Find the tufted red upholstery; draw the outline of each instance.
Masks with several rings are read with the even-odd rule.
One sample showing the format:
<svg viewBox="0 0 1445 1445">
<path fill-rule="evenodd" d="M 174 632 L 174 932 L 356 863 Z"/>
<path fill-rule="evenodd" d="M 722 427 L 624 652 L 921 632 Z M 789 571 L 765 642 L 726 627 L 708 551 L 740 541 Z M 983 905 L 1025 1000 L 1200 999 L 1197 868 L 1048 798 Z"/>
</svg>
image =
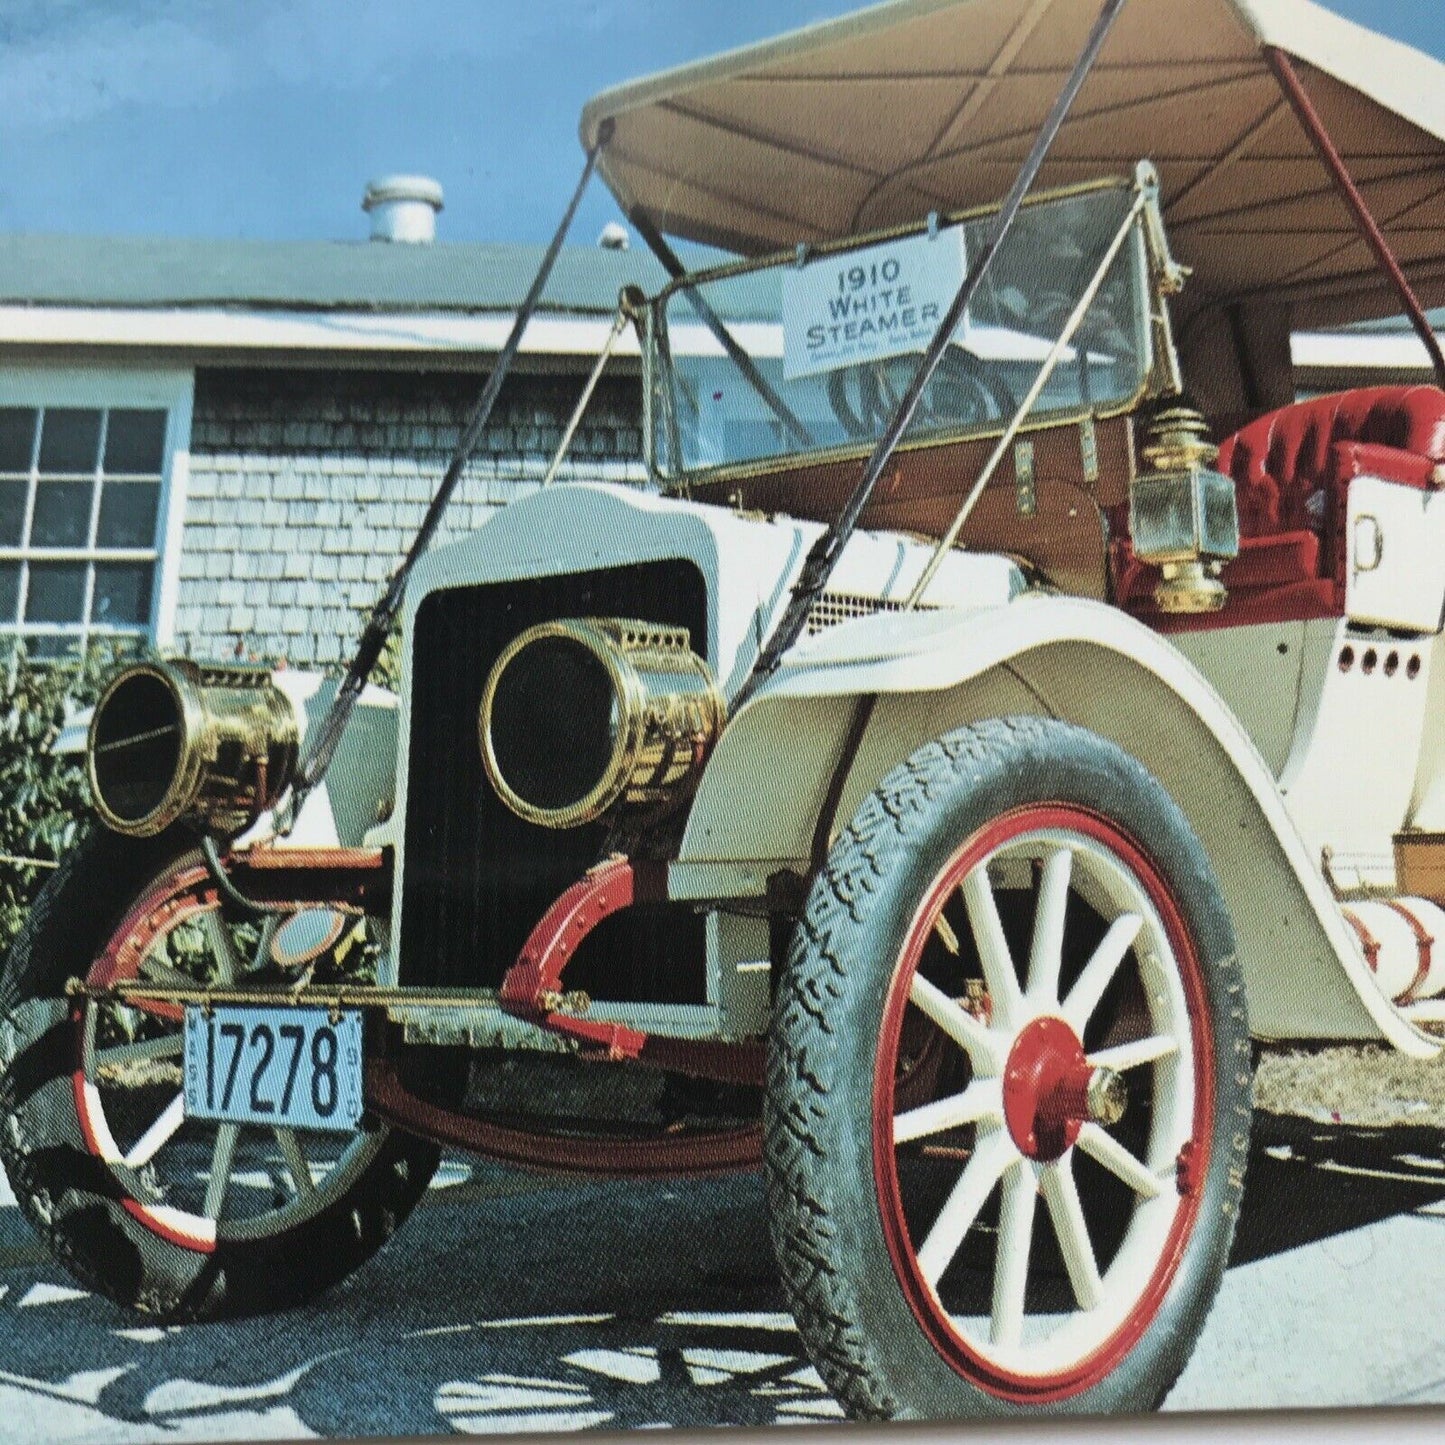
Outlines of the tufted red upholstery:
<svg viewBox="0 0 1445 1445">
<path fill-rule="evenodd" d="M 1221 442 L 1218 468 L 1235 479 L 1241 534 L 1241 555 L 1224 569 L 1231 600 L 1221 614 L 1164 619 L 1154 607 L 1152 595 L 1159 573 L 1135 560 L 1126 537 L 1113 542 L 1117 600 L 1130 611 L 1168 630 L 1343 614 L 1345 588 L 1345 522 L 1348 485 L 1360 474 L 1421 488 L 1445 485 L 1445 391 L 1425 385 L 1364 388 L 1294 404 L 1255 419 Z"/>
<path fill-rule="evenodd" d="M 1296 404 L 1262 416 L 1224 440 L 1220 447 L 1219 469 L 1235 477 L 1242 537 L 1306 530 L 1311 524 L 1306 505 L 1312 494 L 1364 472 L 1419 486 L 1426 485 L 1432 465 L 1445 462 L 1445 393 L 1430 385 L 1361 388 Z"/>
</svg>

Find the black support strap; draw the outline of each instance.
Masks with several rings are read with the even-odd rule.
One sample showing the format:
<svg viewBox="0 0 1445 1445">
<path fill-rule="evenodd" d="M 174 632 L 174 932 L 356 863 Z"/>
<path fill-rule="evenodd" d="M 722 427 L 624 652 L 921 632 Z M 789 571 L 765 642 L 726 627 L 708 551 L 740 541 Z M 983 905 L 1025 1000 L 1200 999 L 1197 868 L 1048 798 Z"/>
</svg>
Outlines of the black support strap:
<svg viewBox="0 0 1445 1445">
<path fill-rule="evenodd" d="M 300 765 L 289 808 L 289 818 L 293 823 L 310 792 L 320 783 L 330 765 L 355 706 L 384 647 L 402 605 L 409 576 L 433 538 L 470 457 L 484 431 L 528 325 L 535 312 L 597 162 L 598 154 L 611 133 L 611 122 L 605 122 L 597 145 L 587 153 L 585 166 L 566 211 L 551 240 L 502 349 L 468 420 L 441 482 L 407 554 L 372 611 L 340 689 Z"/>
<path fill-rule="evenodd" d="M 774 671 L 802 632 L 811 609 L 823 591 L 893 453 L 908 428 L 925 389 L 1008 233 L 1126 0 L 1106 0 L 1082 53 L 1039 133 L 981 249 L 866 464 L 859 481 L 839 517 L 816 541 L 806 558 L 784 614 L 729 707 L 734 715 Z"/>
</svg>

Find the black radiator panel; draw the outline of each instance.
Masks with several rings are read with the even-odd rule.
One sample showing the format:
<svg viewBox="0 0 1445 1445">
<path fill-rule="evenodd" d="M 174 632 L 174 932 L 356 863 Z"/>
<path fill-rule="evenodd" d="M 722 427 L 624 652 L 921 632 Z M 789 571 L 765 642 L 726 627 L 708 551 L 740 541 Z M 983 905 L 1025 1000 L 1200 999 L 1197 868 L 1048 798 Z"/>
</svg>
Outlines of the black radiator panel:
<svg viewBox="0 0 1445 1445">
<path fill-rule="evenodd" d="M 568 830 L 551 830 L 521 820 L 499 801 L 483 770 L 478 739 L 478 710 L 486 677 L 503 648 L 524 629 L 548 619 L 593 616 L 629 617 L 688 629 L 695 652 L 707 655 L 707 585 L 691 561 L 670 560 L 577 574 L 438 591 L 426 597 L 418 609 L 412 651 L 411 731 L 399 979 L 414 986 L 497 986 L 546 908 L 599 859 L 608 828 L 604 822 Z M 705 1001 L 704 919 L 687 909 L 663 905 L 626 910 L 597 929 L 567 971 L 565 987 L 585 989 L 596 998 L 697 1004 Z"/>
</svg>

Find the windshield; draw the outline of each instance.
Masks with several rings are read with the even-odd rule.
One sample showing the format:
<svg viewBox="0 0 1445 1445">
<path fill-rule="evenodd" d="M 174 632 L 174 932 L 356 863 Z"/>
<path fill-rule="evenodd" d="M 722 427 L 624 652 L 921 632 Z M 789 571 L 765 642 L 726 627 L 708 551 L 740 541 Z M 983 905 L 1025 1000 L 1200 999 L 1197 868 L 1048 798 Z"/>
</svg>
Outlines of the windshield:
<svg viewBox="0 0 1445 1445">
<path fill-rule="evenodd" d="M 655 469 L 667 477 L 876 442 L 985 236 L 992 217 L 984 216 L 902 237 L 690 278 L 667 289 L 655 304 L 651 329 L 650 438 Z M 921 399 L 907 440 L 1002 428 L 1030 387 L 1127 214 L 1134 195 L 1126 186 L 1112 186 L 1025 207 Z M 1035 407 L 1035 415 L 1094 412 L 1125 404 L 1140 392 L 1149 366 L 1147 266 L 1142 232 L 1122 249 L 1085 321 Z M 709 322 L 720 320 L 734 346 L 725 345 Z"/>
</svg>

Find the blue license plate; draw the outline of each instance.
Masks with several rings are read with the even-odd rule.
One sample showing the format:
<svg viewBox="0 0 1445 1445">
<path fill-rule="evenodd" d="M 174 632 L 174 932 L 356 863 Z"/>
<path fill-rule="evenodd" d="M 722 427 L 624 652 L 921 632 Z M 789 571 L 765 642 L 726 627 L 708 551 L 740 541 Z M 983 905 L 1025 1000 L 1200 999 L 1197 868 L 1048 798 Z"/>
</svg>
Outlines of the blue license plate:
<svg viewBox="0 0 1445 1445">
<path fill-rule="evenodd" d="M 362 1015 L 358 1010 L 342 1011 L 334 1018 L 328 1009 L 299 1007 L 261 1008 L 218 1006 L 207 1012 L 197 1006 L 186 1008 L 184 1034 L 184 1106 L 188 1117 L 294 1129 L 341 1130 L 355 1127 L 362 1112 Z"/>
</svg>

